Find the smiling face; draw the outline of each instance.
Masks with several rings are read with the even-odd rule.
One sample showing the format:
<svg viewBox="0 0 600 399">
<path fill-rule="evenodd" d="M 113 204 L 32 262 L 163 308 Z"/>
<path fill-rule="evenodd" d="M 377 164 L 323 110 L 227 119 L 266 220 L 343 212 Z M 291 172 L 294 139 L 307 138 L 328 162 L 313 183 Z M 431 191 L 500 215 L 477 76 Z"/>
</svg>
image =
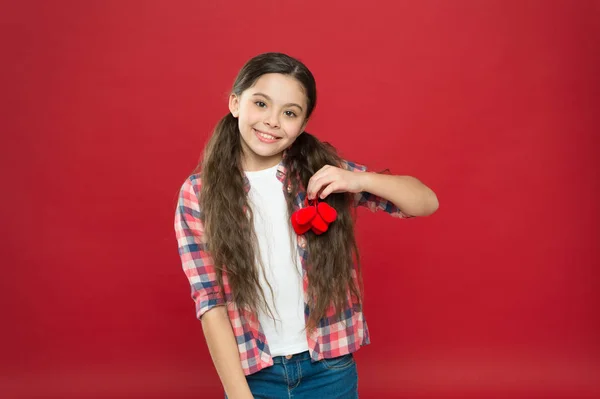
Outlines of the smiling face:
<svg viewBox="0 0 600 399">
<path fill-rule="evenodd" d="M 243 147 L 243 169 L 247 171 L 253 171 L 265 169 L 277 165 L 281 160 L 283 151 L 288 148 L 303 131 L 306 124 L 307 98 L 303 87 L 298 80 L 290 76 L 277 73 L 264 74 L 257 79 L 254 85 L 241 93 L 241 95 L 231 94 L 229 102 L 229 107 L 233 116 L 237 118 Z"/>
</svg>

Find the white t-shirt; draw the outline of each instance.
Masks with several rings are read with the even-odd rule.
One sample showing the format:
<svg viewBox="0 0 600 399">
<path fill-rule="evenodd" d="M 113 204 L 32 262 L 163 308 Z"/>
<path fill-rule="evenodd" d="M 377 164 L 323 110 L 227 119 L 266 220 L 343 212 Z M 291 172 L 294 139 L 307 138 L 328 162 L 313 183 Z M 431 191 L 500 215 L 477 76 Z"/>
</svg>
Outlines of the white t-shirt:
<svg viewBox="0 0 600 399">
<path fill-rule="evenodd" d="M 254 217 L 254 227 L 257 235 L 259 252 L 255 255 L 261 259 L 264 267 L 264 275 L 259 263 L 260 284 L 265 294 L 267 303 L 273 314 L 275 320 L 263 311 L 259 311 L 258 316 L 272 356 L 279 356 L 295 354 L 308 350 L 308 345 L 305 328 L 304 299 L 301 262 L 296 247 L 296 234 L 288 226 L 288 211 L 281 181 L 276 178 L 277 166 L 271 168 L 254 172 L 245 172 L 250 184 L 249 201 Z M 265 277 L 273 290 L 272 294 L 266 282 Z"/>
</svg>

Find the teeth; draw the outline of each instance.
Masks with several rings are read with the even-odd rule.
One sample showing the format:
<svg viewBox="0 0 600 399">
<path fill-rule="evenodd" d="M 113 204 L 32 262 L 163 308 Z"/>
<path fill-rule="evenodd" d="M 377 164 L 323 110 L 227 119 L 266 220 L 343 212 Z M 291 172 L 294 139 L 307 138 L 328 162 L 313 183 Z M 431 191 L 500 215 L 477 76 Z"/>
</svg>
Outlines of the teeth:
<svg viewBox="0 0 600 399">
<path fill-rule="evenodd" d="M 258 134 L 262 137 L 269 140 L 273 140 L 277 138 L 276 137 L 265 133 L 259 132 L 257 131 Z"/>
</svg>

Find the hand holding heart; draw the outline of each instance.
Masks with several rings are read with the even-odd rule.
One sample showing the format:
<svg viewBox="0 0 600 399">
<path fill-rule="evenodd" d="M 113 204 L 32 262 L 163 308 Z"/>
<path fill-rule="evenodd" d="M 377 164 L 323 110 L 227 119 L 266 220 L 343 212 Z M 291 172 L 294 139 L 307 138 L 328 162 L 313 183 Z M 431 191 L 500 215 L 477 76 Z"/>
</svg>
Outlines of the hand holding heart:
<svg viewBox="0 0 600 399">
<path fill-rule="evenodd" d="M 327 231 L 329 226 L 337 217 L 337 211 L 326 203 L 318 201 L 317 195 L 320 191 L 320 199 L 326 198 L 330 193 L 345 192 L 358 192 L 362 191 L 358 173 L 355 173 L 328 165 L 326 165 L 311 177 L 307 189 L 307 202 L 314 200 L 313 204 L 295 211 L 292 215 L 291 222 L 294 229 L 297 234 L 305 234 L 308 230 L 312 230 L 315 234 L 320 235 Z"/>
<path fill-rule="evenodd" d="M 306 190 L 309 201 L 319 196 L 320 199 L 325 199 L 329 194 L 334 193 L 346 192 L 357 193 L 363 191 L 362 184 L 363 173 L 350 171 L 329 165 L 326 165 L 314 174 L 309 181 Z"/>
</svg>

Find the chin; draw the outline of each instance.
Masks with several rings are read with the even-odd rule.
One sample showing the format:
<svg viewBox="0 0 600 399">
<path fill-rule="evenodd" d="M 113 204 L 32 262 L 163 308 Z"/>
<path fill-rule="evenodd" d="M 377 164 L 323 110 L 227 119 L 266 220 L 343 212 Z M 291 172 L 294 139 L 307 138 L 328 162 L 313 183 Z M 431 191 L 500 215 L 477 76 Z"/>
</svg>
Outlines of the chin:
<svg viewBox="0 0 600 399">
<path fill-rule="evenodd" d="M 279 154 L 284 151 L 286 147 L 282 143 L 278 143 L 276 147 L 271 145 L 265 149 L 265 144 L 259 142 L 259 143 L 255 144 L 250 147 L 253 152 L 257 155 L 265 157 L 271 157 Z"/>
<path fill-rule="evenodd" d="M 273 157 L 283 152 L 283 150 L 271 151 L 267 151 L 253 150 L 253 151 L 256 155 L 261 157 L 268 158 Z"/>
</svg>

